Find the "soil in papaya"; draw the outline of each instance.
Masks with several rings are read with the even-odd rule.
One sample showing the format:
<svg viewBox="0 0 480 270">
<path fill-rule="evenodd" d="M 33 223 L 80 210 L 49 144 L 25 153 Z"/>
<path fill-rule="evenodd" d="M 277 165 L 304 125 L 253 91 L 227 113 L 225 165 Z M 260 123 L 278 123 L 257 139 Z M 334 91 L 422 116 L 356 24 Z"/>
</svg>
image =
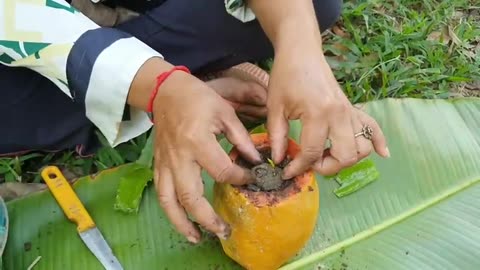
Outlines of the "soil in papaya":
<svg viewBox="0 0 480 270">
<path fill-rule="evenodd" d="M 258 149 L 262 157 L 263 161 L 261 164 L 256 165 L 252 164 L 241 157 L 237 160 L 237 164 L 250 170 L 255 179 L 255 183 L 250 184 L 242 187 L 248 190 L 258 192 L 267 192 L 280 191 L 286 188 L 293 182 L 292 179 L 284 180 L 282 178 L 283 169 L 286 167 L 291 160 L 291 158 L 287 156 L 281 163 L 277 164 L 273 164 L 269 159 L 271 159 L 271 150 L 269 147 L 267 148 Z"/>
</svg>

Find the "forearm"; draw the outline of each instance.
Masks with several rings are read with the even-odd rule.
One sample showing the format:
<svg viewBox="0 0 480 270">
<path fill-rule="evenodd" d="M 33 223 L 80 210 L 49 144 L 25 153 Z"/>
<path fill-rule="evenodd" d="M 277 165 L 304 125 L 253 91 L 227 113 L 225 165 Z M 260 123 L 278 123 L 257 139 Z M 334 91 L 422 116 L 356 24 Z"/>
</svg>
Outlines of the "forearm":
<svg viewBox="0 0 480 270">
<path fill-rule="evenodd" d="M 249 0 L 248 5 L 254 12 L 263 29 L 275 48 L 275 52 L 290 51 L 296 48 L 303 50 L 305 46 L 310 47 L 314 47 L 321 50 L 322 45 L 321 34 L 314 10 L 313 2 L 310 0 L 278 0 L 274 1 L 258 0 Z"/>
</svg>

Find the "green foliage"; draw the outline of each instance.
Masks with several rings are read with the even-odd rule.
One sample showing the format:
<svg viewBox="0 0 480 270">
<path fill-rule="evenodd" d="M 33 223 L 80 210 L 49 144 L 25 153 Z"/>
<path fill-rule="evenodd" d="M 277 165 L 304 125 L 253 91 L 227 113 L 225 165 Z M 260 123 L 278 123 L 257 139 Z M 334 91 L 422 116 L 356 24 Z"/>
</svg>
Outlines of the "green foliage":
<svg viewBox="0 0 480 270">
<path fill-rule="evenodd" d="M 151 132 L 144 133 L 133 140 L 122 144 L 114 148 L 109 145 L 104 137 L 101 133 L 97 132 L 97 136 L 102 144 L 101 148 L 96 152 L 94 156 L 82 157 L 78 156 L 74 151 L 65 151 L 50 153 L 46 153 L 34 152 L 24 155 L 17 156 L 13 158 L 0 158 L 0 182 L 9 182 L 13 181 L 28 182 L 43 182 L 40 175 L 40 169 L 45 166 L 50 165 L 55 165 L 77 176 L 82 176 L 90 174 L 127 163 L 137 161 L 140 157 L 146 145 L 148 136 Z M 146 159 L 139 162 L 149 162 Z M 142 156 L 148 159 L 148 156 Z"/>
<path fill-rule="evenodd" d="M 324 47 L 330 64 L 347 95 L 354 103 L 390 97 L 445 98 L 451 96 L 451 90 L 461 82 L 480 81 L 480 55 L 477 48 L 480 40 L 480 16 L 476 15 L 473 1 L 463 0 L 444 1 L 426 0 L 387 1 L 373 0 L 345 1 L 340 27 L 332 30 L 337 34 L 327 35 Z"/>
</svg>

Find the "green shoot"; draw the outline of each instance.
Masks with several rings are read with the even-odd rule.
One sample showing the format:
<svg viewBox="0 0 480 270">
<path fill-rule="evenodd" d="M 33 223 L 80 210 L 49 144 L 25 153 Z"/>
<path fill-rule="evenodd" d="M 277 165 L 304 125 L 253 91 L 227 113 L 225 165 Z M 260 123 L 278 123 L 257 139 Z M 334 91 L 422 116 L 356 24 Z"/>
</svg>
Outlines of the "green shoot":
<svg viewBox="0 0 480 270">
<path fill-rule="evenodd" d="M 275 163 L 273 162 L 274 161 L 269 158 L 267 158 L 269 164 L 274 168 L 275 168 Z"/>
</svg>

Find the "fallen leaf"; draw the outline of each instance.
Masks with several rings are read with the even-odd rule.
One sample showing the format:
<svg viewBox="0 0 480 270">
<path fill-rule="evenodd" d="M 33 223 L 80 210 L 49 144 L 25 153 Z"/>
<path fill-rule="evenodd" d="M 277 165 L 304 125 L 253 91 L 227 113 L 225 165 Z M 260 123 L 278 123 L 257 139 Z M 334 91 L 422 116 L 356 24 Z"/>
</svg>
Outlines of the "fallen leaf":
<svg viewBox="0 0 480 270">
<path fill-rule="evenodd" d="M 448 32 L 448 34 L 451 39 L 455 45 L 460 45 L 461 43 L 461 41 L 456 34 L 452 28 L 453 27 L 447 26 Z"/>
<path fill-rule="evenodd" d="M 475 82 L 465 84 L 465 88 L 469 90 L 473 90 L 480 91 L 480 81 L 473 81 Z"/>
<path fill-rule="evenodd" d="M 325 58 L 327 62 L 332 70 L 341 70 L 342 63 L 346 61 L 345 57 L 341 56 L 325 56 Z"/>
<path fill-rule="evenodd" d="M 453 89 L 452 90 L 453 95 L 451 96 L 471 97 L 480 97 L 480 80 L 468 83 L 463 83 L 457 84 L 455 88 Z"/>
<path fill-rule="evenodd" d="M 4 183 L 0 184 L 0 197 L 2 197 L 5 201 L 9 201 L 17 198 L 22 197 L 31 193 L 39 191 L 47 188 L 48 187 L 44 184 L 36 183 L 30 183 L 10 182 L 6 182 L 8 183 Z"/>
<path fill-rule="evenodd" d="M 444 44 L 448 44 L 452 39 L 450 35 L 449 34 L 449 28 L 445 26 L 439 31 L 434 31 L 430 33 L 427 37 L 427 40 L 432 41 L 436 41 L 441 42 Z"/>
<path fill-rule="evenodd" d="M 339 42 L 335 42 L 337 43 L 333 43 L 332 46 L 333 47 L 338 51 L 336 52 L 340 52 L 340 54 L 343 52 L 348 52 L 349 50 L 349 48 L 341 43 Z"/>
<path fill-rule="evenodd" d="M 473 50 L 464 50 L 463 49 L 462 54 L 471 59 L 474 59 L 475 58 L 477 53 Z"/>
<path fill-rule="evenodd" d="M 466 16 L 465 12 L 462 10 L 463 11 L 458 10 L 456 11 L 455 11 L 452 17 L 452 19 L 457 20 L 464 19 Z"/>
<path fill-rule="evenodd" d="M 471 17 L 469 18 L 475 21 L 479 21 L 480 19 L 480 7 L 469 7 L 469 12 L 468 17 Z"/>
<path fill-rule="evenodd" d="M 332 32 L 337 35 L 341 37 L 348 38 L 351 36 L 343 30 L 340 26 L 336 25 L 335 24 L 332 28 Z"/>
<path fill-rule="evenodd" d="M 378 64 L 379 58 L 378 53 L 370 53 L 372 54 L 368 54 L 360 58 L 360 62 L 365 66 L 374 66 L 377 62 Z"/>
<path fill-rule="evenodd" d="M 374 12 L 382 15 L 386 15 L 387 14 L 386 11 L 385 7 L 382 5 L 378 6 L 377 5 L 374 9 Z"/>
<path fill-rule="evenodd" d="M 348 47 L 347 47 L 339 42 L 334 42 L 336 43 L 329 44 L 325 46 L 325 57 L 328 57 L 332 62 L 332 66 L 333 64 L 336 68 L 340 62 L 344 62 L 347 61 L 346 56 L 349 51 Z"/>
</svg>

